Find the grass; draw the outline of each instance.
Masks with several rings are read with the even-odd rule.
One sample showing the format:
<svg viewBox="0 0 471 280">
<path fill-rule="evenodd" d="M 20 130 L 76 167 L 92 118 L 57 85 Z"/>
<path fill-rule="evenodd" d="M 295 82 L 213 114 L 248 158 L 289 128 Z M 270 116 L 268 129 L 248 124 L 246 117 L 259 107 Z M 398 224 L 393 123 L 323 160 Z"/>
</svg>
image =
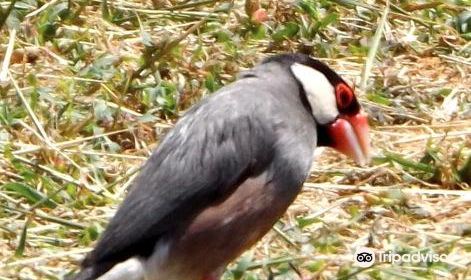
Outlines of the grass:
<svg viewBox="0 0 471 280">
<path fill-rule="evenodd" d="M 342 0 L 260 1 L 270 18 L 262 24 L 247 16 L 244 1 L 109 1 L 105 0 L 51 1 L 19 0 L 0 2 L 0 150 L 0 279 L 57 279 L 76 269 L 84 254 L 90 250 L 125 195 L 127 187 L 144 161 L 161 138 L 188 107 L 234 79 L 237 73 L 270 54 L 291 51 L 306 52 L 325 61 L 355 85 L 364 108 L 370 116 L 375 157 L 372 166 L 360 168 L 341 155 L 326 149 L 318 149 L 312 172 L 302 193 L 286 214 L 263 240 L 228 268 L 223 279 L 450 279 L 469 279 L 471 275 L 471 78 L 471 5 L 470 1 L 378 1 Z M 361 246 L 404 254 L 420 251 L 447 254 L 447 261 L 392 264 L 382 262 L 364 270 L 353 265 L 353 252 Z"/>
</svg>

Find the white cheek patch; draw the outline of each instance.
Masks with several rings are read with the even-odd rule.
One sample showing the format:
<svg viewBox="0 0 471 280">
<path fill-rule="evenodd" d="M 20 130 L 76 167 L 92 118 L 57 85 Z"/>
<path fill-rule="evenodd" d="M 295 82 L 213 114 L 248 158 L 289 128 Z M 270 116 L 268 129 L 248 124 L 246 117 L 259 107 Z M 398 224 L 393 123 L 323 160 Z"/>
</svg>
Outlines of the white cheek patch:
<svg viewBox="0 0 471 280">
<path fill-rule="evenodd" d="M 312 109 L 312 113 L 317 122 L 322 125 L 329 123 L 335 120 L 339 114 L 336 103 L 335 90 L 332 84 L 328 80 L 324 74 L 310 67 L 295 62 L 291 67 L 291 70 L 296 78 L 302 85 Z"/>
</svg>

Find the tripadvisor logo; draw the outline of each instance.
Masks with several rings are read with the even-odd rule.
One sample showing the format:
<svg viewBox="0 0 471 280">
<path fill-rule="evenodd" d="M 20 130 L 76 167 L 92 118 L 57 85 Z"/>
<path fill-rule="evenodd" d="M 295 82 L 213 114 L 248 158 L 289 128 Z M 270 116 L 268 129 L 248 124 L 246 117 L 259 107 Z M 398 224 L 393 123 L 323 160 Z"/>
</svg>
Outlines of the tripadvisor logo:
<svg viewBox="0 0 471 280">
<path fill-rule="evenodd" d="M 365 268 L 372 266 L 375 262 L 375 261 L 383 263 L 390 263 L 394 264 L 399 263 L 419 263 L 444 262 L 448 256 L 444 254 L 439 254 L 428 252 L 420 252 L 420 251 L 412 253 L 400 254 L 389 251 L 376 253 L 371 248 L 365 247 L 359 247 L 355 252 L 353 256 L 353 260 L 356 266 L 360 267 Z"/>
<path fill-rule="evenodd" d="M 356 250 L 356 251 L 354 255 L 354 261 L 356 265 L 356 266 L 360 267 L 365 268 L 369 267 L 373 265 L 375 261 L 375 255 L 374 251 L 370 248 L 366 247 L 361 247 Z"/>
</svg>

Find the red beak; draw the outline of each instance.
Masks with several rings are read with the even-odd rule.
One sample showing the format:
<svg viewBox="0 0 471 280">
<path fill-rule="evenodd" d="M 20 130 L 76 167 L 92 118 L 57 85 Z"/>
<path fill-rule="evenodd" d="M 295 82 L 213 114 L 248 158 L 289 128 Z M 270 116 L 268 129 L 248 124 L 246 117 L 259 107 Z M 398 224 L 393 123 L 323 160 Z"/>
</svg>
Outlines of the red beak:
<svg viewBox="0 0 471 280">
<path fill-rule="evenodd" d="M 371 158 L 370 151 L 369 128 L 366 114 L 360 112 L 354 116 L 342 115 L 333 123 L 328 126 L 327 130 L 332 143 L 333 148 L 341 152 L 354 159 L 356 163 L 362 166 L 368 164 Z"/>
</svg>

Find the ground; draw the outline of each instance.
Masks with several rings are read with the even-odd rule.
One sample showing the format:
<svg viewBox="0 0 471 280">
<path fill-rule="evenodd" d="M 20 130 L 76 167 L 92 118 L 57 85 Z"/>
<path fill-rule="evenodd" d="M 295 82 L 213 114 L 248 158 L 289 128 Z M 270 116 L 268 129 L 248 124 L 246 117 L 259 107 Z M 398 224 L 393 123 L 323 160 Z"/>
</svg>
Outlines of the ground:
<svg viewBox="0 0 471 280">
<path fill-rule="evenodd" d="M 265 1 L 148 1 L 144 0 L 112 1 L 101 0 L 51 1 L 22 0 L 0 2 L 0 139 L 0 279 L 58 279 L 76 269 L 85 253 L 89 251 L 124 197 L 129 184 L 152 149 L 189 107 L 234 79 L 239 71 L 248 68 L 270 54 L 295 51 L 307 53 L 327 63 L 353 85 L 370 120 L 374 160 L 368 167 L 358 167 L 343 156 L 329 149 L 318 149 L 310 177 L 298 199 L 264 239 L 227 269 L 223 279 L 375 279 L 471 279 L 471 57 L 471 5 L 469 1 Z M 438 261 L 392 263 L 379 261 L 369 268 L 358 267 L 353 260 L 355 251 L 360 247 L 400 254 L 437 254 L 446 256 Z"/>
</svg>

